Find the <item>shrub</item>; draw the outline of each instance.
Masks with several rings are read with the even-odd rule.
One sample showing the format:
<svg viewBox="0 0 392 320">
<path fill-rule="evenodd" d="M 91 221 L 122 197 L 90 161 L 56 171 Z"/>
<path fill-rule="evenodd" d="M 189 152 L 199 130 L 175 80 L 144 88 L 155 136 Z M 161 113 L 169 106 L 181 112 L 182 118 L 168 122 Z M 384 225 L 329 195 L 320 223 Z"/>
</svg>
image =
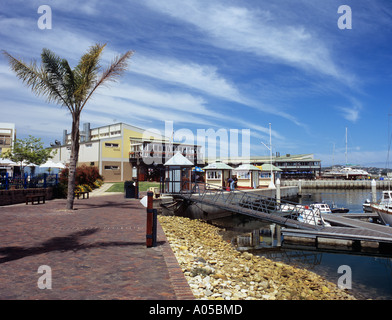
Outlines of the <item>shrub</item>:
<svg viewBox="0 0 392 320">
<path fill-rule="evenodd" d="M 98 167 L 82 165 L 76 169 L 75 188 L 75 192 L 91 192 L 93 189 L 98 188 L 103 184 L 103 177 L 99 173 Z M 67 192 L 69 169 L 65 168 L 60 172 L 59 183 L 59 197 L 66 197 Z"/>
</svg>

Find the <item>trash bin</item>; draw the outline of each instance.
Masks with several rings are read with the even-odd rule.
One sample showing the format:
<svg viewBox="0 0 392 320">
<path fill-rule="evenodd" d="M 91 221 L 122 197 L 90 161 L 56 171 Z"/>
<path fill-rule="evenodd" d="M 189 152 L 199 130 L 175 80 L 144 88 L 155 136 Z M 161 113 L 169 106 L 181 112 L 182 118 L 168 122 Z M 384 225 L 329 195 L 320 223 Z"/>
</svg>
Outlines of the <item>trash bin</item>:
<svg viewBox="0 0 392 320">
<path fill-rule="evenodd" d="M 135 190 L 134 181 L 125 181 L 124 184 L 125 198 L 135 198 Z"/>
</svg>

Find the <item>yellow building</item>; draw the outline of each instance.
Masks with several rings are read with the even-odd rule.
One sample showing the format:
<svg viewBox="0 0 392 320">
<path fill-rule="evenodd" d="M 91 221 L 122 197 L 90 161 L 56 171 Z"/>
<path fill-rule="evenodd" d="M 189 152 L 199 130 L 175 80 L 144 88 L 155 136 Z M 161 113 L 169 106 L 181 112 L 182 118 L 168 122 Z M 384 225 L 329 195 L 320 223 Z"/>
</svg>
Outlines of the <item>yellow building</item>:
<svg viewBox="0 0 392 320">
<path fill-rule="evenodd" d="M 105 181 L 110 182 L 123 181 L 132 179 L 132 165 L 129 160 L 130 146 L 130 141 L 135 138 L 141 138 L 146 130 L 122 123 L 118 123 L 91 129 L 89 123 L 83 124 L 83 131 L 81 132 L 79 156 L 78 166 L 83 165 L 98 167 L 100 174 L 104 177 Z M 71 134 L 64 130 L 63 133 L 63 141 L 58 145 L 52 146 L 57 152 L 52 161 L 58 161 L 65 164 L 70 162 L 70 154 Z"/>
<path fill-rule="evenodd" d="M 85 123 L 81 132 L 78 166 L 83 165 L 98 167 L 100 173 L 107 182 L 116 182 L 130 180 L 137 177 L 141 181 L 151 179 L 159 181 L 162 175 L 163 165 L 170 158 L 178 151 L 194 163 L 200 148 L 199 146 L 176 143 L 152 130 L 147 130 L 123 123 L 118 123 L 91 129 L 89 123 Z M 64 130 L 62 143 L 58 141 L 52 148 L 57 151 L 52 160 L 56 162 L 69 163 L 70 155 L 71 134 Z"/>
</svg>

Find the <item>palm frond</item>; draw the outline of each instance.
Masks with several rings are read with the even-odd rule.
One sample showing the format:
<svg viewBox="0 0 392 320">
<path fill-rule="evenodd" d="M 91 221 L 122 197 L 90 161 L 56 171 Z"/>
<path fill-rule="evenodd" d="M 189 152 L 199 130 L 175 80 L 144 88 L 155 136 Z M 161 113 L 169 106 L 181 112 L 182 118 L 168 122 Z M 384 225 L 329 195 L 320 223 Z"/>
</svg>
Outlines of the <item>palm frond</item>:
<svg viewBox="0 0 392 320">
<path fill-rule="evenodd" d="M 116 57 L 112 62 L 108 68 L 103 71 L 100 78 L 99 78 L 81 106 L 82 110 L 88 100 L 99 86 L 103 85 L 107 82 L 112 81 L 116 81 L 126 70 L 128 66 L 128 62 L 129 58 L 133 55 L 134 51 L 128 51 L 124 54 Z"/>
<path fill-rule="evenodd" d="M 79 63 L 75 69 L 76 88 L 74 94 L 76 101 L 84 101 L 86 98 L 89 92 L 94 85 L 96 81 L 98 73 L 101 67 L 99 63 L 101 54 L 102 54 L 103 50 L 106 45 L 97 44 L 89 48 L 88 52 L 82 56 Z"/>
<path fill-rule="evenodd" d="M 61 104 L 65 103 L 68 107 L 72 109 L 74 104 L 73 101 L 73 90 L 74 84 L 69 81 L 65 81 L 72 79 L 70 73 L 73 74 L 71 69 L 70 69 L 67 61 L 63 59 L 56 55 L 48 49 L 43 49 L 41 56 L 42 66 L 47 82 L 47 90 L 46 94 L 49 99 Z M 61 99 L 59 100 L 59 96 Z"/>
<path fill-rule="evenodd" d="M 23 60 L 19 60 L 14 57 L 6 51 L 2 50 L 3 54 L 5 55 L 9 62 L 11 69 L 15 72 L 17 77 L 27 86 L 31 88 L 32 92 L 39 96 L 45 96 L 48 102 L 52 102 L 53 101 L 69 108 L 70 108 L 69 101 L 65 98 L 63 94 L 53 82 L 51 75 L 47 73 L 44 64 L 38 67 L 35 61 L 29 64 L 25 63 Z"/>
</svg>

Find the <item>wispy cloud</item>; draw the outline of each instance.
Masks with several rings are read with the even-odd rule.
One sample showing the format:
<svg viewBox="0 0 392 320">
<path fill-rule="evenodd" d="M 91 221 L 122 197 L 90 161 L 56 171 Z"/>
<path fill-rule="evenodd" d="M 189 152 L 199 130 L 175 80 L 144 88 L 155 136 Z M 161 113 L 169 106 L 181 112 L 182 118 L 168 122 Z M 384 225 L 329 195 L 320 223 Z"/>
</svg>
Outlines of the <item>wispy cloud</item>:
<svg viewBox="0 0 392 320">
<path fill-rule="evenodd" d="M 290 66 L 304 70 L 320 73 L 348 83 L 353 80 L 351 76 L 343 73 L 334 61 L 326 44 L 302 25 L 286 25 L 284 21 L 280 20 L 277 12 L 257 10 L 250 10 L 244 7 L 234 6 L 212 2 L 191 0 L 186 2 L 180 1 L 173 1 L 147 0 L 146 3 L 153 9 L 195 26 L 209 37 L 210 44 L 226 49 L 250 53 L 260 57 L 266 58 L 273 62 L 283 63 Z"/>
<path fill-rule="evenodd" d="M 214 96 L 228 100 L 240 102 L 244 101 L 237 88 L 226 79 L 220 75 L 216 66 L 197 64 L 199 63 L 186 63 L 172 58 L 158 57 L 149 57 L 136 54 L 134 58 L 133 65 L 130 71 L 140 74 L 148 76 L 179 85 L 198 90 L 212 96 Z"/>
<path fill-rule="evenodd" d="M 344 118 L 349 121 L 354 123 L 357 122 L 360 117 L 360 112 L 362 109 L 363 108 L 359 101 L 358 101 L 355 99 L 350 99 L 352 100 L 352 104 L 349 106 L 343 106 L 337 107 L 343 117 Z"/>
</svg>

